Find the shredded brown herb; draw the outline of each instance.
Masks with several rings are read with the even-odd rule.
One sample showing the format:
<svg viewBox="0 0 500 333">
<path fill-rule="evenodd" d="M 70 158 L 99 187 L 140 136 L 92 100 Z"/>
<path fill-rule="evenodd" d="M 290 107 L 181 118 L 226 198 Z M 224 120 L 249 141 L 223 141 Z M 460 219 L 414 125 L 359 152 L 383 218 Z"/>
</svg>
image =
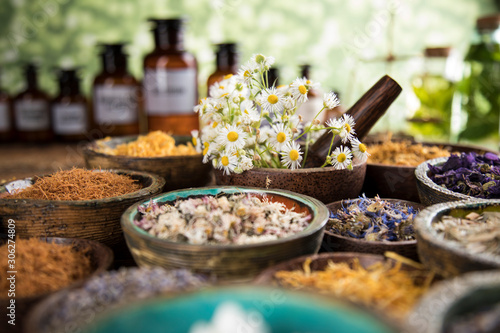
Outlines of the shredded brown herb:
<svg viewBox="0 0 500 333">
<path fill-rule="evenodd" d="M 33 296 L 63 288 L 67 286 L 73 282 L 86 277 L 92 273 L 92 265 L 86 251 L 75 251 L 72 245 L 48 243 L 43 240 L 34 238 L 30 239 L 17 239 L 15 243 L 16 265 L 15 286 L 16 297 L 26 297 Z M 0 247 L 0 257 L 6 260 L 0 260 L 0 271 L 4 273 L 11 270 L 8 266 L 7 260 L 9 252 L 9 246 L 6 244 Z M 0 296 L 5 297 L 9 289 L 10 281 L 3 277 L 0 281 Z"/>
<path fill-rule="evenodd" d="M 54 174 L 37 178 L 31 186 L 25 189 L 17 191 L 7 198 L 24 199 L 59 200 L 90 200 L 114 197 L 137 191 L 141 189 L 141 185 L 131 178 L 127 176 L 105 171 L 94 171 L 77 168 L 65 171 L 60 171 Z"/>
</svg>

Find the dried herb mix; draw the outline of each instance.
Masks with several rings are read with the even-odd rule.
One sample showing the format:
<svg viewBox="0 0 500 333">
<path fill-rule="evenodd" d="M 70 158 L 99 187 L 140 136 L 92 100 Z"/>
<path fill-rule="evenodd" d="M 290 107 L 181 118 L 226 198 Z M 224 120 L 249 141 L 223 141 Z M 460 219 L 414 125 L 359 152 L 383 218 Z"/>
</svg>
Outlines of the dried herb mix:
<svg viewBox="0 0 500 333">
<path fill-rule="evenodd" d="M 160 267 L 142 267 L 140 268 L 122 268 L 117 271 L 105 272 L 88 280 L 83 286 L 70 291 L 62 298 L 58 300 L 44 322 L 44 326 L 40 327 L 40 331 L 46 333 L 60 333 L 67 332 L 69 324 L 74 328 L 71 332 L 77 332 L 83 327 L 91 323 L 100 312 L 143 299 L 150 298 L 161 294 L 182 292 L 207 286 L 209 282 L 206 277 L 194 274 L 184 269 L 174 270 L 167 270 Z"/>
<path fill-rule="evenodd" d="M 77 168 L 65 171 L 60 171 L 51 175 L 36 178 L 32 186 L 26 188 L 15 192 L 7 198 L 24 199 L 57 200 L 93 200 L 119 196 L 137 191 L 141 189 L 141 185 L 131 178 L 127 176 L 105 171 L 94 171 Z"/>
<path fill-rule="evenodd" d="M 413 207 L 400 202 L 395 203 L 380 199 L 377 195 L 374 199 L 363 196 L 355 200 L 347 200 L 342 203 L 342 208 L 334 212 L 330 212 L 330 219 L 327 226 L 327 230 L 342 236 L 371 241 L 398 241 L 411 240 L 415 239 L 413 223 L 413 219 L 419 211 Z"/>
<path fill-rule="evenodd" d="M 486 153 L 482 156 L 472 152 L 470 153 L 461 153 L 459 156 L 454 154 L 449 157 L 446 162 L 439 166 L 435 166 L 428 164 L 430 172 L 429 178 L 437 184 L 454 192 L 478 198 L 485 198 L 487 199 L 500 198 L 500 157 L 492 153 Z"/>
<path fill-rule="evenodd" d="M 309 225 L 310 215 L 301 214 L 286 208 L 284 204 L 270 201 L 265 196 L 261 199 L 257 196 L 246 194 L 216 197 L 210 196 L 178 200 L 172 205 L 167 204 L 159 205 L 152 201 L 148 204 L 138 207 L 142 217 L 134 222 L 137 226 L 157 237 L 173 241 L 194 244 L 246 244 L 257 243 L 286 237 L 297 233 L 303 230 Z"/>
<path fill-rule="evenodd" d="M 312 290 L 325 294 L 332 295 L 384 311 L 390 316 L 400 319 L 404 319 L 419 298 L 427 291 L 434 276 L 420 270 L 406 271 L 401 269 L 401 261 L 394 264 L 390 262 L 378 262 L 365 269 L 360 263 L 356 257 L 351 264 L 344 262 L 337 263 L 329 262 L 324 270 L 311 271 L 309 258 L 304 262 L 302 270 L 288 271 L 280 271 L 276 273 L 275 277 L 280 285 L 297 290 Z"/>
<path fill-rule="evenodd" d="M 458 243 L 468 251 L 473 254 L 484 253 L 500 256 L 500 212 L 484 212 L 480 214 L 472 212 L 462 218 L 455 217 L 448 215 L 443 216 L 440 221 L 433 224 L 433 227 L 443 239 L 450 240 Z"/>
<path fill-rule="evenodd" d="M 450 155 L 450 151 L 440 146 L 428 146 L 418 143 L 413 143 L 407 140 L 403 141 L 393 142 L 390 139 L 380 144 L 370 145 L 370 156 L 368 161 L 371 163 L 377 163 L 390 165 L 407 166 L 413 166 L 415 167 L 428 160 L 440 157 L 445 157 Z"/>
<path fill-rule="evenodd" d="M 33 238 L 29 239 L 16 239 L 16 297 L 25 297 L 34 296 L 63 288 L 69 285 L 73 282 L 86 277 L 92 273 L 93 269 L 89 258 L 86 251 L 75 251 L 72 245 L 48 243 L 43 240 Z M 0 295 L 7 295 L 7 290 L 9 290 L 9 281 L 5 279 L 0 279 Z M 0 258 L 7 258 L 8 254 L 8 246 L 6 244 L 0 247 Z M 1 272 L 9 271 L 6 259 L 0 261 L 0 268 Z"/>
</svg>

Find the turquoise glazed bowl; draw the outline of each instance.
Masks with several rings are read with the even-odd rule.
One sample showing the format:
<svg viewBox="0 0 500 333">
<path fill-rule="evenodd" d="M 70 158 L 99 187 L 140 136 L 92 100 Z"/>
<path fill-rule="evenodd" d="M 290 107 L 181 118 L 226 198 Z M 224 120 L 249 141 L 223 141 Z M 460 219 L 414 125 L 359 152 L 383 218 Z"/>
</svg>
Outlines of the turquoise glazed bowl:
<svg viewBox="0 0 500 333">
<path fill-rule="evenodd" d="M 119 309 L 104 316 L 93 326 L 82 332 L 89 333 L 135 333 L 140 332 L 157 333 L 188 333 L 195 323 L 213 321 L 214 310 L 220 305 L 228 302 L 235 303 L 241 307 L 245 314 L 245 321 L 233 328 L 232 332 L 253 332 L 251 325 L 260 326 L 262 322 L 266 323 L 272 333 L 306 332 L 311 333 L 341 333 L 345 332 L 368 333 L 381 333 L 396 332 L 391 326 L 383 322 L 372 315 L 352 305 L 330 300 L 323 297 L 265 287 L 246 286 L 237 288 L 222 288 L 203 291 L 184 295 L 174 298 L 160 298 L 125 308 Z M 261 316 L 254 314 L 259 312 Z"/>
<path fill-rule="evenodd" d="M 321 244 L 325 226 L 328 219 L 328 210 L 325 205 L 318 200 L 307 196 L 287 191 L 244 187 L 202 187 L 173 191 L 156 196 L 152 200 L 159 204 L 169 203 L 173 204 L 176 200 L 209 195 L 214 196 L 228 195 L 245 193 L 261 197 L 265 196 L 268 200 L 281 202 L 289 209 L 293 208 L 297 212 L 304 212 L 312 216 L 308 227 L 294 235 L 276 240 L 253 244 L 237 245 L 201 245 L 169 241 L 152 235 L 135 225 L 134 220 L 140 217 L 138 210 L 139 205 L 146 204 L 150 201 L 142 201 L 132 206 L 123 213 L 121 222 L 127 244 L 137 264 L 141 266 L 160 266 L 166 268 L 187 268 L 199 273 L 211 275 L 220 280 L 242 281 L 251 279 L 267 267 L 286 260 L 303 255 L 317 253 Z"/>
</svg>

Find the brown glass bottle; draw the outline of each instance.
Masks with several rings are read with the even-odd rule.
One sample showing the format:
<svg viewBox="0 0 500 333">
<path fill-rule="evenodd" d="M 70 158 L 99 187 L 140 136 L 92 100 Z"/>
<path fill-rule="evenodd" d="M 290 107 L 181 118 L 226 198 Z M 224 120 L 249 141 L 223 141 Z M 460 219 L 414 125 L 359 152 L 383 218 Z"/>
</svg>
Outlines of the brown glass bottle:
<svg viewBox="0 0 500 333">
<path fill-rule="evenodd" d="M 238 61 L 237 44 L 233 43 L 223 43 L 221 44 L 217 44 L 216 59 L 216 68 L 214 72 L 210 75 L 207 81 L 207 97 L 209 94 L 210 88 L 214 83 L 222 81 L 227 75 L 232 74 L 236 74 L 238 70 Z"/>
<path fill-rule="evenodd" d="M 51 128 L 50 101 L 48 95 L 38 88 L 37 75 L 35 65 L 28 64 L 25 68 L 25 75 L 27 84 L 27 88 L 16 96 L 13 101 L 14 119 L 15 128 L 19 140 L 26 142 L 47 142 L 52 140 L 54 136 Z"/>
<path fill-rule="evenodd" d="M 95 78 L 93 84 L 93 110 L 92 114 L 94 129 L 91 136 L 96 137 L 130 135 L 139 134 L 139 120 L 141 116 L 142 100 L 142 95 L 140 83 L 127 71 L 127 57 L 123 52 L 123 44 L 106 44 L 102 45 L 104 49 L 101 54 L 102 62 L 102 71 Z"/>
<path fill-rule="evenodd" d="M 10 142 L 14 140 L 14 134 L 13 117 L 12 110 L 11 99 L 8 93 L 0 89 L 0 142 Z"/>
<path fill-rule="evenodd" d="M 68 69 L 59 71 L 59 95 L 53 99 L 51 105 L 53 130 L 57 140 L 64 141 L 76 141 L 88 139 L 89 119 L 89 113 L 87 101 L 80 91 L 80 81 L 74 69 Z"/>
<path fill-rule="evenodd" d="M 184 50 L 183 41 L 183 21 L 179 19 L 168 19 L 164 20 L 152 20 L 155 24 L 154 30 L 155 49 L 144 58 L 144 72 L 143 91 L 149 131 L 160 130 L 179 135 L 189 135 L 191 130 L 200 128 L 198 115 L 192 110 L 198 101 L 197 74 L 197 62 L 194 56 Z"/>
</svg>

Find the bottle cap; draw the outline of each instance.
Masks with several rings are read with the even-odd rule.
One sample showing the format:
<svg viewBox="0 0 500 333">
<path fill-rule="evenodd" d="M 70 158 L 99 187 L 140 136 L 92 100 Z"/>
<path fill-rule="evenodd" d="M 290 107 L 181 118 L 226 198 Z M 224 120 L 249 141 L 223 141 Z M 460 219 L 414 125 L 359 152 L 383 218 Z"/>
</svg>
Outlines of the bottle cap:
<svg viewBox="0 0 500 333">
<path fill-rule="evenodd" d="M 449 56 L 451 51 L 451 47 L 427 47 L 429 48 L 425 48 L 424 53 L 425 57 L 447 57 Z"/>
<path fill-rule="evenodd" d="M 476 22 L 476 26 L 478 30 L 493 30 L 497 29 L 500 25 L 500 13 L 496 14 L 479 17 Z"/>
<path fill-rule="evenodd" d="M 123 47 L 128 43 L 114 43 L 110 44 L 104 43 L 99 43 L 97 46 L 102 48 L 102 50 L 100 54 L 102 55 L 106 54 L 107 55 L 124 55 L 126 56 L 127 54 L 123 52 Z"/>
<path fill-rule="evenodd" d="M 238 46 L 237 43 L 229 42 L 231 43 L 223 43 L 215 44 L 217 48 L 216 53 L 237 53 L 238 49 L 237 51 Z"/>
<path fill-rule="evenodd" d="M 148 19 L 149 22 L 153 22 L 154 24 L 153 30 L 169 30 L 167 29 L 179 30 L 183 27 L 184 23 L 187 19 L 180 17 L 179 18 L 159 19 Z"/>
</svg>

